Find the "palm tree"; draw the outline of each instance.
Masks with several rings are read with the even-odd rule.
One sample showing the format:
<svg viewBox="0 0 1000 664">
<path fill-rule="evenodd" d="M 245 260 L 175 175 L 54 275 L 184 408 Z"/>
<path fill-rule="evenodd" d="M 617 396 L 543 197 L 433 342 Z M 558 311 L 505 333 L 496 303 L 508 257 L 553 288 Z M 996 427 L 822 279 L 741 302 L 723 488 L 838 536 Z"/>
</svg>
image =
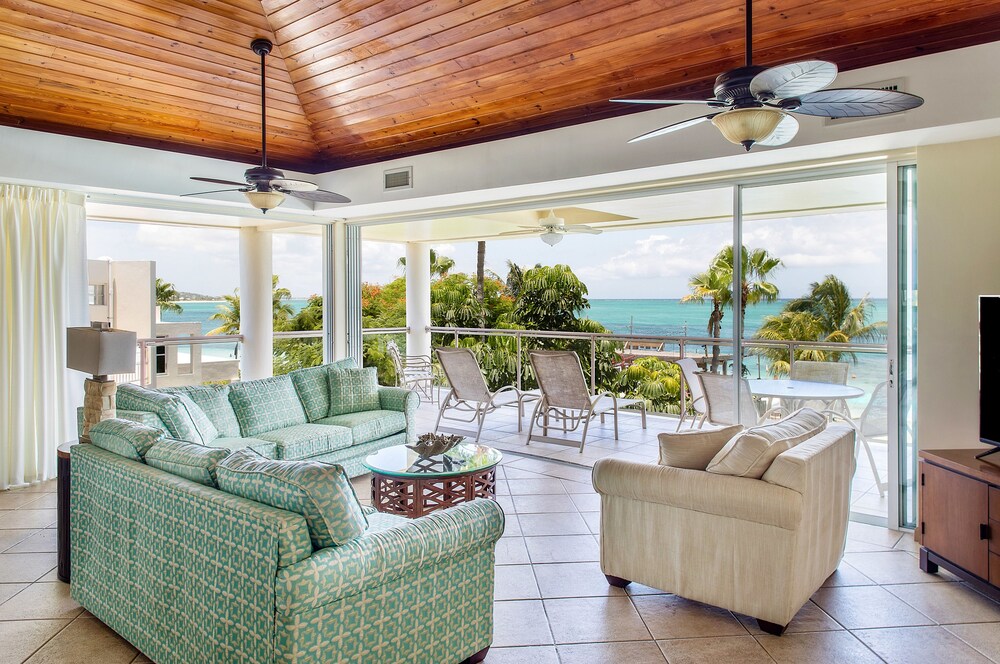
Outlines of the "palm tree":
<svg viewBox="0 0 1000 664">
<path fill-rule="evenodd" d="M 509 259 L 506 262 L 508 270 L 507 276 L 505 282 L 506 289 L 509 295 L 515 299 L 520 295 L 524 278 L 525 269 Z"/>
<path fill-rule="evenodd" d="M 846 285 L 834 275 L 827 275 L 823 281 L 811 283 L 808 294 L 787 303 L 780 315 L 767 317 L 755 337 L 766 340 L 797 340 L 835 343 L 862 342 L 873 342 L 881 340 L 886 326 L 886 322 L 869 322 L 875 308 L 867 295 L 855 304 Z M 844 358 L 856 359 L 853 353 L 835 350 L 815 349 L 796 350 L 796 360 L 839 361 Z M 761 350 L 761 354 L 771 359 L 770 372 L 774 375 L 787 375 L 791 369 L 787 352 L 782 348 Z"/>
<path fill-rule="evenodd" d="M 456 265 L 453 259 L 442 254 L 440 256 L 433 247 L 430 251 L 430 273 L 432 277 L 446 277 L 450 271 Z M 397 259 L 397 266 L 403 269 L 405 275 L 406 260 L 405 256 Z"/>
<path fill-rule="evenodd" d="M 180 297 L 173 283 L 169 282 L 157 277 L 155 281 L 155 287 L 156 305 L 162 313 L 167 311 L 179 314 L 183 312 L 183 307 L 175 301 Z"/>
<path fill-rule="evenodd" d="M 218 306 L 218 311 L 210 316 L 210 320 L 221 321 L 220 325 L 207 334 L 212 335 L 235 335 L 240 333 L 240 299 L 238 287 L 231 295 L 223 296 L 224 302 Z M 288 289 L 278 287 L 279 275 L 272 275 L 272 307 L 273 329 L 278 330 L 284 329 L 289 325 L 294 313 L 292 306 L 285 301 L 292 297 Z"/>
<path fill-rule="evenodd" d="M 709 316 L 707 328 L 708 335 L 715 339 L 721 338 L 721 326 L 724 314 L 724 308 L 731 306 L 732 291 L 731 289 L 732 277 L 719 270 L 710 269 L 691 277 L 688 284 L 693 292 L 681 298 L 681 302 L 703 302 L 710 299 L 712 306 L 712 310 Z M 719 363 L 720 351 L 720 345 L 713 343 L 711 371 L 716 371 Z"/>
<path fill-rule="evenodd" d="M 476 284 L 476 296 L 481 304 L 484 298 L 485 266 L 485 261 L 486 241 L 478 241 L 477 246 L 477 261 Z"/>
</svg>

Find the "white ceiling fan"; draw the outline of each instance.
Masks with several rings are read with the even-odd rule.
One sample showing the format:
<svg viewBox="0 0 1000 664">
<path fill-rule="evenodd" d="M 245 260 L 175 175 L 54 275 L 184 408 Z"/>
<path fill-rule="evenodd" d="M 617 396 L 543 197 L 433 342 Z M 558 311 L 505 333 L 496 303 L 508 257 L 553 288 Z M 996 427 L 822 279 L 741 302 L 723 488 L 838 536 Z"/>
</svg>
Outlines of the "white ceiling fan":
<svg viewBox="0 0 1000 664">
<path fill-rule="evenodd" d="M 523 230 L 503 232 L 500 236 L 539 235 L 543 242 L 551 246 L 560 242 L 565 234 L 578 233 L 595 235 L 601 234 L 602 230 L 593 227 L 580 224 L 566 225 L 564 218 L 555 216 L 554 210 L 550 209 L 545 217 L 540 219 L 537 226 L 520 226 Z"/>
</svg>

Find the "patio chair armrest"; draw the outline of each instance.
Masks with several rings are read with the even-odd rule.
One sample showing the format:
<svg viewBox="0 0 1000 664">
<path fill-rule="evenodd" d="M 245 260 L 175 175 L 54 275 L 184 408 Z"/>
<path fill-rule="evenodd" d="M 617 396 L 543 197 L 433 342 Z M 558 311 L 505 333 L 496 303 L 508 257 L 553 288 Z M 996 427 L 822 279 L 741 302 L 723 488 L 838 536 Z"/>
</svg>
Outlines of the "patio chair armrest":
<svg viewBox="0 0 1000 664">
<path fill-rule="evenodd" d="M 406 440 L 408 444 L 416 443 L 417 431 L 417 412 L 420 401 L 419 397 L 415 391 L 400 387 L 379 386 L 378 391 L 380 407 L 384 410 L 403 412 L 406 420 Z"/>
</svg>

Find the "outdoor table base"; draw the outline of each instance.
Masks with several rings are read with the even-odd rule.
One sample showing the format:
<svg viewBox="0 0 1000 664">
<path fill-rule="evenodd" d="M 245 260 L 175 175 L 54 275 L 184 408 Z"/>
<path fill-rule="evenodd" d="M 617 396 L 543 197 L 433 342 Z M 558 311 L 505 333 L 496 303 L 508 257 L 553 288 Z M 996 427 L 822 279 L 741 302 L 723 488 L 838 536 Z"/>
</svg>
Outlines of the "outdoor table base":
<svg viewBox="0 0 1000 664">
<path fill-rule="evenodd" d="M 383 475 L 377 472 L 373 472 L 371 483 L 373 505 L 378 511 L 413 518 L 421 517 L 427 514 L 478 498 L 495 499 L 496 481 L 495 466 L 485 470 L 466 474 L 441 477 L 416 477 L 408 478 Z"/>
</svg>

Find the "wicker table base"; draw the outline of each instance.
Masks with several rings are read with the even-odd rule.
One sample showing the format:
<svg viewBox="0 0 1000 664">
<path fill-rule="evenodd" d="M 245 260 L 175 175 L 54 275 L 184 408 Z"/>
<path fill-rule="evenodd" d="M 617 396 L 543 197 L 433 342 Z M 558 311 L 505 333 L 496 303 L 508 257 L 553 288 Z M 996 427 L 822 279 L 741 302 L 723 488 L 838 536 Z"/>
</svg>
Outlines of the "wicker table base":
<svg viewBox="0 0 1000 664">
<path fill-rule="evenodd" d="M 392 477 L 373 472 L 372 479 L 372 503 L 377 511 L 415 518 L 471 500 L 478 497 L 495 499 L 495 466 L 486 470 L 460 475 L 443 477 L 409 478 Z"/>
</svg>

